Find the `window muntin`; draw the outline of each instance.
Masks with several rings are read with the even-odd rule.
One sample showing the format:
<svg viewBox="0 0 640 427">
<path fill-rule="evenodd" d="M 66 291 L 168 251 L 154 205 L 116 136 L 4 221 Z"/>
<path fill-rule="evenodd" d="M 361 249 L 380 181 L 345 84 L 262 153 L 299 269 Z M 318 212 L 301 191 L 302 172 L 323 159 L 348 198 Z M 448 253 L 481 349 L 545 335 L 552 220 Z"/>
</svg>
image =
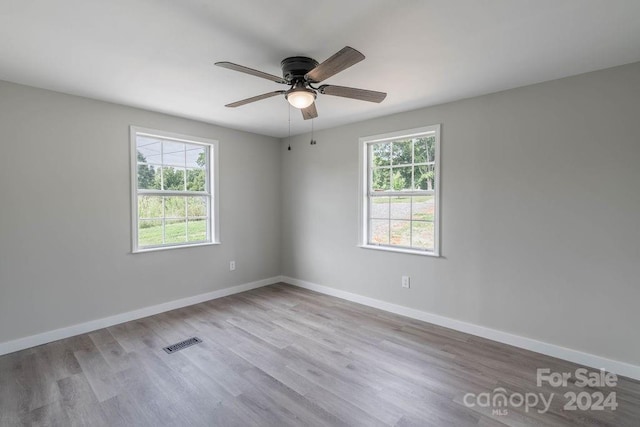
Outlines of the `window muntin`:
<svg viewBox="0 0 640 427">
<path fill-rule="evenodd" d="M 132 151 L 133 229 L 133 251 L 138 252 L 159 249 L 215 243 L 216 229 L 214 219 L 214 178 L 215 166 L 213 159 L 217 160 L 217 142 L 157 131 L 132 127 L 131 138 Z"/>
<path fill-rule="evenodd" d="M 433 255 L 438 255 L 438 243 L 439 125 L 385 135 L 362 138 L 363 184 L 363 201 L 362 206 L 363 224 L 361 241 L 363 246 Z"/>
</svg>

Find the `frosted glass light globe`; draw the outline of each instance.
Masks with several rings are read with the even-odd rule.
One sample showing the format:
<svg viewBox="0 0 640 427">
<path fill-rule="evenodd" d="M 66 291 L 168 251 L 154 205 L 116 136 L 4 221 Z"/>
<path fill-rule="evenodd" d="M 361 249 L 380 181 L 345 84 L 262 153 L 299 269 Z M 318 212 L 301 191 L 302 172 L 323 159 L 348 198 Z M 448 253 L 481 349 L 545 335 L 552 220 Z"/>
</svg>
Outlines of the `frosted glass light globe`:
<svg viewBox="0 0 640 427">
<path fill-rule="evenodd" d="M 299 89 L 291 91 L 287 95 L 287 99 L 290 104 L 294 107 L 299 109 L 303 109 L 309 107 L 315 100 L 315 95 L 312 91 L 305 89 Z"/>
</svg>

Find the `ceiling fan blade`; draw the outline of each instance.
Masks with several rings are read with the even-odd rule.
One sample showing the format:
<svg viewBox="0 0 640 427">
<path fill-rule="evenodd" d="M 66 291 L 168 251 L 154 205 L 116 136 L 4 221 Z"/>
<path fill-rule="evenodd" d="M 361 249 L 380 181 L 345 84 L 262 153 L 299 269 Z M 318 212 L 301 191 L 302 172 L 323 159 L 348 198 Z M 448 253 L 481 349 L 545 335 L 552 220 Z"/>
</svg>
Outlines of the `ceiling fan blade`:
<svg viewBox="0 0 640 427">
<path fill-rule="evenodd" d="M 241 72 L 272 81 L 283 84 L 287 84 L 287 82 L 281 77 L 250 68 L 240 65 L 229 62 L 216 62 L 215 65 L 221 67 L 226 68 L 232 70 Z"/>
<path fill-rule="evenodd" d="M 232 103 L 226 105 L 226 107 L 230 107 L 233 108 L 237 107 L 271 97 L 284 94 L 287 92 L 285 91 L 274 91 L 249 98 Z"/>
<path fill-rule="evenodd" d="M 302 109 L 301 110 L 304 120 L 312 119 L 318 117 L 316 106 L 314 101 L 309 107 Z"/>
<path fill-rule="evenodd" d="M 317 66 L 306 74 L 305 77 L 308 81 L 316 82 L 320 82 L 340 72 L 365 59 L 364 55 L 358 51 L 348 46 L 347 46 Z"/>
<path fill-rule="evenodd" d="M 387 93 L 348 87 L 329 85 L 323 85 L 318 88 L 320 93 L 328 95 L 337 96 L 355 99 L 372 102 L 379 103 L 386 99 Z"/>
</svg>

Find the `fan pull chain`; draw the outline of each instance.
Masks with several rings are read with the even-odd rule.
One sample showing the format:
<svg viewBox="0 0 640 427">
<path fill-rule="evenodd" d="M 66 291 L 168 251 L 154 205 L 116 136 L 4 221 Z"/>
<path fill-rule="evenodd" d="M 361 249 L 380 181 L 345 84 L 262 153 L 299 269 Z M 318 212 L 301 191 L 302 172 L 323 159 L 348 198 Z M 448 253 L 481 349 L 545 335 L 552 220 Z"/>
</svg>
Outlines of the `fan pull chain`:
<svg viewBox="0 0 640 427">
<path fill-rule="evenodd" d="M 314 138 L 314 119 L 312 119 L 311 122 L 312 127 L 311 134 L 311 138 L 310 145 L 316 145 L 317 141 Z"/>
<path fill-rule="evenodd" d="M 291 151 L 291 147 L 290 143 L 291 141 L 291 106 L 289 106 L 288 109 L 288 151 Z"/>
</svg>

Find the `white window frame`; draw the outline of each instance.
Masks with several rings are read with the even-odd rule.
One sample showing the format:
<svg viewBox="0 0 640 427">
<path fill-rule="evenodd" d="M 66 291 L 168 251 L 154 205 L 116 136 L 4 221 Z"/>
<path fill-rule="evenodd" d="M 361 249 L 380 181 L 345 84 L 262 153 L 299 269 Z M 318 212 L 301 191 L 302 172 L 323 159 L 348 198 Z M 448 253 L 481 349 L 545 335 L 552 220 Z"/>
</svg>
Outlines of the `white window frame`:
<svg viewBox="0 0 640 427">
<path fill-rule="evenodd" d="M 362 248 L 437 257 L 440 256 L 440 163 L 441 124 L 437 124 L 428 126 L 382 134 L 363 137 L 359 138 L 359 157 L 360 161 L 359 180 L 359 225 L 358 246 Z M 370 183 L 372 176 L 372 170 L 370 166 L 370 151 L 368 147 L 372 144 L 422 136 L 434 133 L 436 140 L 435 146 L 434 169 L 435 181 L 433 191 L 435 207 L 434 212 L 434 247 L 433 251 L 385 245 L 369 244 L 369 213 Z M 385 192 L 385 196 L 405 196 L 429 194 L 429 190 L 421 190 L 419 191 L 391 191 Z"/>
<path fill-rule="evenodd" d="M 219 168 L 218 141 L 214 140 L 136 126 L 130 126 L 131 200 L 131 208 L 132 253 L 140 253 L 181 248 L 213 245 L 220 244 L 219 235 L 219 185 L 218 174 Z M 209 157 L 206 172 L 208 179 L 208 187 L 205 195 L 209 197 L 208 212 L 207 240 L 203 242 L 191 242 L 166 244 L 150 247 L 138 247 L 138 195 L 142 194 L 138 188 L 137 145 L 137 135 L 154 137 L 162 139 L 198 145 L 205 145 L 209 147 Z M 200 192 L 157 190 L 153 190 L 153 193 L 161 193 L 168 196 L 204 195 Z"/>
</svg>

